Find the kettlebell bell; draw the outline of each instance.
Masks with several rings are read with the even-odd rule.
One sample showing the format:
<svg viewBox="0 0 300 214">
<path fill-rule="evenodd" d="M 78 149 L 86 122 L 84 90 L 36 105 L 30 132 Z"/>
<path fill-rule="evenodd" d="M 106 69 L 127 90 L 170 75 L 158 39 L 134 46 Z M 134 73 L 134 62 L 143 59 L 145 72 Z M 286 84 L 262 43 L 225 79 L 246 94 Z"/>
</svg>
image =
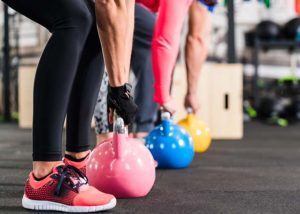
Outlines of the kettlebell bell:
<svg viewBox="0 0 300 214">
<path fill-rule="evenodd" d="M 139 141 L 137 139 L 129 138 L 125 128 L 123 119 L 117 118 L 114 123 L 114 129 L 113 138 L 106 140 L 93 150 L 89 159 L 87 167 L 87 176 L 90 182 L 89 183 L 101 191 L 112 194 L 118 198 L 131 198 L 142 197 L 148 194 L 154 184 L 156 163 L 148 149 Z"/>
<path fill-rule="evenodd" d="M 210 131 L 206 124 L 204 122 L 200 120 L 192 113 L 192 109 L 188 108 L 187 111 L 188 112 L 187 117 L 183 119 L 178 122 L 178 125 L 187 130 L 187 131 L 190 135 L 192 138 L 195 152 L 203 153 L 207 151 L 211 144 L 211 136 Z"/>
<path fill-rule="evenodd" d="M 187 131 L 175 124 L 171 118 L 170 113 L 164 111 L 161 116 L 162 122 L 161 124 L 154 128 L 146 138 L 146 145 L 152 154 L 154 158 L 158 163 L 158 168 L 162 168 L 175 169 L 184 168 L 188 167 L 191 163 L 193 159 L 194 155 L 194 147 L 190 136 Z"/>
</svg>

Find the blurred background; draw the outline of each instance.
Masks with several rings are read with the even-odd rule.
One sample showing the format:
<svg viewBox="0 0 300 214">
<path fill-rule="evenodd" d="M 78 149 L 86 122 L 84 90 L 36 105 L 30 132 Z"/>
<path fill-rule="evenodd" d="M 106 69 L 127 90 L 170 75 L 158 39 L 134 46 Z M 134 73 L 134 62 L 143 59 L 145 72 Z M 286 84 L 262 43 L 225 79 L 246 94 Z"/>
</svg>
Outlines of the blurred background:
<svg viewBox="0 0 300 214">
<path fill-rule="evenodd" d="M 233 115 L 240 130 L 239 136 L 242 136 L 242 122 L 258 119 L 269 124 L 281 126 L 287 126 L 300 119 L 300 103 L 298 108 L 298 93 L 299 59 L 298 49 L 300 42 L 300 20 L 297 16 L 300 11 L 299 1 L 295 0 L 242 0 L 226 1 L 222 0 L 212 15 L 211 38 L 208 61 L 203 69 L 199 89 L 199 98 L 201 102 L 203 120 L 208 123 L 214 134 L 213 119 L 208 115 L 215 114 L 219 118 L 225 117 L 224 122 Z M 18 122 L 22 128 L 31 128 L 32 106 L 32 89 L 36 64 L 46 42 L 50 34 L 43 28 L 38 26 L 28 19 L 0 4 L 0 45 L 1 49 L 0 56 L 0 122 Z M 221 98 L 212 96 L 212 89 L 205 83 L 210 82 L 216 83 L 219 81 L 223 82 L 216 88 L 227 96 L 238 97 L 232 99 L 234 112 L 220 113 L 220 109 L 212 110 L 213 100 Z M 183 57 L 184 38 L 176 70 L 173 91 L 179 98 L 181 103 L 184 95 L 179 92 L 185 87 L 185 83 L 181 81 L 184 74 Z M 226 74 L 224 78 L 230 81 L 239 82 L 236 86 L 224 85 L 224 80 L 212 73 L 223 70 L 233 71 Z M 184 113 L 183 106 L 174 119 L 182 117 Z M 183 28 L 183 39 L 187 27 Z M 232 86 L 237 88 L 231 90 Z"/>
<path fill-rule="evenodd" d="M 120 200 L 116 213 L 188 213 L 228 213 L 299 213 L 300 182 L 300 148 L 299 144 L 300 130 L 300 70 L 300 0 L 219 0 L 219 4 L 211 15 L 212 21 L 208 59 L 201 71 L 198 93 L 200 105 L 200 118 L 209 128 L 213 140 L 210 147 L 210 138 L 204 139 L 208 146 L 206 153 L 197 153 L 191 166 L 184 170 L 158 170 L 156 183 L 149 197 L 133 200 Z M 31 168 L 32 142 L 31 137 L 33 98 L 33 85 L 37 62 L 50 35 L 45 29 L 40 27 L 25 17 L 6 7 L 0 2 L 0 173 L 0 203 L 1 213 L 29 213 L 21 208 L 20 201 L 24 191 L 24 181 Z M 187 22 L 182 31 L 182 43 L 174 75 L 172 93 L 177 101 L 178 112 L 174 116 L 175 122 L 187 116 L 183 103 L 187 87 L 184 57 L 185 37 L 188 29 Z M 96 141 L 94 131 L 91 131 L 93 145 Z"/>
</svg>

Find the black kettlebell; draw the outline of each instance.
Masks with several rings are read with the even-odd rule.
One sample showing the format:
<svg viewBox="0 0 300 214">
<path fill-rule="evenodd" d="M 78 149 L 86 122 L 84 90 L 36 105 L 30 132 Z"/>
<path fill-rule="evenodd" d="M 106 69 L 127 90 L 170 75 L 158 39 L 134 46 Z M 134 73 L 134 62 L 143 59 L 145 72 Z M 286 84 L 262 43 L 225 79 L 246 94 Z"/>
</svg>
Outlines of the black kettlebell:
<svg viewBox="0 0 300 214">
<path fill-rule="evenodd" d="M 262 99 L 261 97 L 257 110 L 257 116 L 260 120 L 265 121 L 272 117 L 273 113 L 274 115 L 275 99 L 271 97 L 263 97 Z"/>
<path fill-rule="evenodd" d="M 296 119 L 298 123 L 300 120 L 300 98 L 299 96 L 293 100 L 293 109 L 295 109 Z"/>
<path fill-rule="evenodd" d="M 296 40 L 297 38 L 297 32 L 300 26 L 300 17 L 297 17 L 289 21 L 284 25 L 283 30 L 283 34 L 284 38 L 288 39 L 289 40 Z"/>
<path fill-rule="evenodd" d="M 256 34 L 257 38 L 262 39 L 260 40 L 265 40 L 272 41 L 277 40 L 280 38 L 281 34 L 281 26 L 276 23 L 270 20 L 266 20 L 261 22 L 256 26 Z"/>
</svg>

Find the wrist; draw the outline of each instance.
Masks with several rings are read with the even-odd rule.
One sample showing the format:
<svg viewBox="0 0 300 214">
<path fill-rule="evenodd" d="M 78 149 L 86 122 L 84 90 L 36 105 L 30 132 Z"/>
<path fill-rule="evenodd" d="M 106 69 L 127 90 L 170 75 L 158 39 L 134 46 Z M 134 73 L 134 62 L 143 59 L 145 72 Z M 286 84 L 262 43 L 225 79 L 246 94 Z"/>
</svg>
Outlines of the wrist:
<svg viewBox="0 0 300 214">
<path fill-rule="evenodd" d="M 109 79 L 109 83 L 111 87 L 120 87 L 124 85 L 125 85 L 128 80 L 129 79 L 123 78 L 126 76 L 124 75 L 116 75 L 112 78 L 114 79 Z"/>
<path fill-rule="evenodd" d="M 128 92 L 131 93 L 132 88 L 131 84 L 127 83 L 124 84 L 119 86 L 111 86 L 113 85 L 109 84 L 109 92 L 113 94 L 124 93 Z"/>
<path fill-rule="evenodd" d="M 124 81 L 120 81 L 122 80 L 118 81 L 111 81 L 110 84 L 111 87 L 121 87 L 125 84 L 127 83 Z"/>
</svg>

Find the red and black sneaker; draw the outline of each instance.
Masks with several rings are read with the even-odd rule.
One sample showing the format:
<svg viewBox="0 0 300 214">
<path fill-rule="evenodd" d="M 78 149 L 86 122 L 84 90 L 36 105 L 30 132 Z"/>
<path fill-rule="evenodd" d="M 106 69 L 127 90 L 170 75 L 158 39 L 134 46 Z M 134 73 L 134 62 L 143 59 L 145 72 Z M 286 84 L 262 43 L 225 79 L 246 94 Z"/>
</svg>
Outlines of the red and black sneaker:
<svg viewBox="0 0 300 214">
<path fill-rule="evenodd" d="M 102 211 L 111 209 L 116 206 L 116 199 L 113 195 L 102 193 L 95 188 L 88 185 L 87 177 L 78 169 L 72 166 L 67 166 L 62 164 L 54 168 L 52 173 L 40 181 L 37 181 L 34 177 L 32 172 L 30 173 L 25 185 L 25 192 L 22 201 L 22 207 L 33 210 L 50 210 L 66 212 L 81 212 L 79 213 Z"/>
</svg>

